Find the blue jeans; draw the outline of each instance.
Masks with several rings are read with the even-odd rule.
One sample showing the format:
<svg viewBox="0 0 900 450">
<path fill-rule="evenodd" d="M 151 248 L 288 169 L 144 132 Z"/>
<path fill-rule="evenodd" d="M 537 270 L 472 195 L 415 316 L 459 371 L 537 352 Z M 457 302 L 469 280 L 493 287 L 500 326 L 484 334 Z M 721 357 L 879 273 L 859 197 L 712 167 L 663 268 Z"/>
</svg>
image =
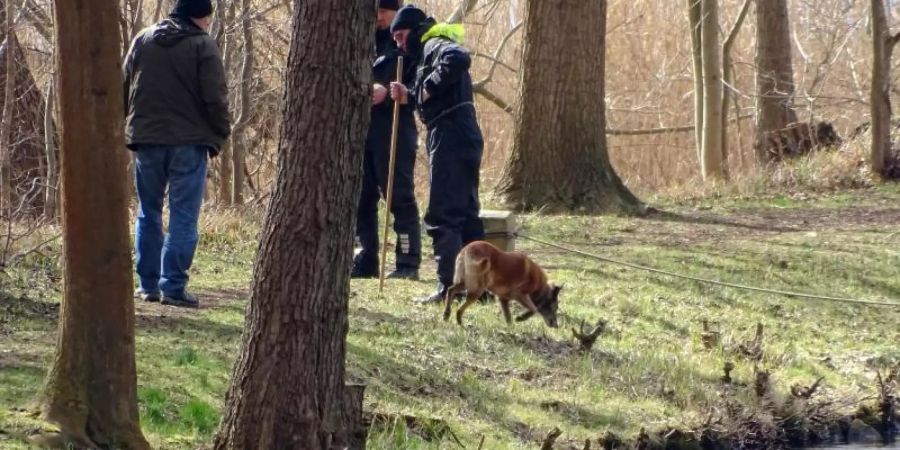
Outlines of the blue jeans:
<svg viewBox="0 0 900 450">
<path fill-rule="evenodd" d="M 191 266 L 199 238 L 198 221 L 205 188 L 208 149 L 204 146 L 168 146 L 142 145 L 137 148 L 135 166 L 137 191 L 139 202 L 135 231 L 136 267 L 141 289 L 147 293 L 161 293 L 170 297 L 180 298 L 184 295 L 189 276 L 187 272 Z M 163 235 L 162 213 L 167 184 L 170 212 L 168 234 Z"/>
</svg>

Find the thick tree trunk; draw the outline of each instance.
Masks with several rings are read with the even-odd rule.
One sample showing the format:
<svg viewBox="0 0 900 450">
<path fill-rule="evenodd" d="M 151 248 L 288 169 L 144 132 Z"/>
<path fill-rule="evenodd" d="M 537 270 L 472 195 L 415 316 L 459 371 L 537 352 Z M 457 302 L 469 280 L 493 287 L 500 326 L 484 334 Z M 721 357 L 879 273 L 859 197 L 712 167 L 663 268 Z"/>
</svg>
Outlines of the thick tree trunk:
<svg viewBox="0 0 900 450">
<path fill-rule="evenodd" d="M 703 159 L 702 146 L 703 126 L 704 122 L 703 111 L 704 104 L 703 89 L 703 77 L 701 23 L 702 16 L 701 5 L 701 0 L 688 0 L 688 18 L 690 30 L 693 67 L 694 89 L 694 105 L 695 119 L 694 123 L 695 137 L 695 143 L 697 151 L 697 160 L 701 167 Z"/>
<path fill-rule="evenodd" d="M 787 0 L 756 1 L 757 33 L 757 41 L 756 108 L 757 122 L 754 146 L 759 164 L 766 164 L 777 156 L 779 150 L 772 145 L 772 140 L 768 138 L 772 132 L 783 129 L 789 124 L 797 121 L 797 116 L 793 106 L 794 87 L 790 28 Z"/>
<path fill-rule="evenodd" d="M 65 264 L 63 297 L 56 353 L 45 390 L 45 413 L 48 420 L 59 425 L 63 439 L 82 448 L 149 449 L 139 427 L 134 352 L 134 309 L 131 293 L 132 283 L 127 190 L 124 182 L 126 154 L 124 136 L 119 24 L 120 12 L 117 0 L 67 0 L 56 3 L 58 88 L 62 124 L 61 159 L 63 238 Z"/>
<path fill-rule="evenodd" d="M 891 110 L 890 97 L 890 63 L 892 51 L 897 38 L 890 35 L 885 8 L 883 0 L 872 0 L 871 8 L 872 12 L 873 36 L 873 66 L 870 102 L 872 124 L 871 129 L 872 140 L 871 145 L 871 164 L 872 172 L 879 175 L 884 173 L 889 158 L 891 154 L 890 129 Z"/>
<path fill-rule="evenodd" d="M 497 191 L 511 207 L 529 210 L 543 208 L 581 211 L 636 212 L 640 206 L 639 202 L 624 185 L 610 163 L 605 132 L 605 39 L 607 2 L 603 0 L 565 0 L 557 1 L 529 0 L 528 5 L 519 110 L 516 120 L 514 144 Z"/>
<path fill-rule="evenodd" d="M 339 449 L 347 440 L 341 412 L 343 405 L 349 281 L 355 214 L 361 179 L 361 161 L 370 106 L 371 66 L 375 14 L 373 2 L 350 0 L 307 0 L 294 3 L 293 35 L 285 80 L 285 97 L 276 186 L 266 215 L 251 290 L 251 299 L 240 355 L 235 365 L 222 424 L 214 444 L 216 449 Z"/>
<path fill-rule="evenodd" d="M 723 179 L 725 173 L 723 165 L 723 148 L 722 117 L 724 113 L 722 109 L 723 90 L 722 77 L 722 50 L 719 39 L 718 0 L 701 0 L 701 34 L 704 110 L 704 118 L 702 130 L 702 162 L 701 166 L 703 179 Z"/>
</svg>

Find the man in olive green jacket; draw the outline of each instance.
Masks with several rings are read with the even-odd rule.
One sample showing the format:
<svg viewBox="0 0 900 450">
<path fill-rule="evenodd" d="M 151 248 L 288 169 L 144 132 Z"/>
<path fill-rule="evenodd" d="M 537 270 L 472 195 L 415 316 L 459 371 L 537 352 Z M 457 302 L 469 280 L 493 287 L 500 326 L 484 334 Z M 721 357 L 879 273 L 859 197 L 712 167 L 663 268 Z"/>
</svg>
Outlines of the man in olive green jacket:
<svg viewBox="0 0 900 450">
<path fill-rule="evenodd" d="M 159 301 L 172 306 L 199 307 L 199 300 L 187 291 L 188 274 L 198 242 L 197 225 L 205 187 L 208 156 L 216 155 L 230 133 L 226 80 L 221 56 L 216 42 L 207 33 L 213 10 L 210 0 L 178 0 L 169 18 L 141 32 L 134 40 L 124 63 L 124 78 L 126 109 L 126 143 L 135 153 L 136 184 L 139 204 L 135 236 L 137 273 L 139 277 L 138 296 L 148 301 Z M 167 185 L 170 214 L 168 235 L 163 237 L 162 212 Z"/>
</svg>

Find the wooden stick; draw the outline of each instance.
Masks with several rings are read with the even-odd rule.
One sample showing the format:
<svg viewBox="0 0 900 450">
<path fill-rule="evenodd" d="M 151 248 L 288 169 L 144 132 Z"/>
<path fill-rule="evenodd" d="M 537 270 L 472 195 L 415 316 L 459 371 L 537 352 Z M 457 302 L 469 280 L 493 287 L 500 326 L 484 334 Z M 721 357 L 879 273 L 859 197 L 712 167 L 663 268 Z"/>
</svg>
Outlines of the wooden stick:
<svg viewBox="0 0 900 450">
<path fill-rule="evenodd" d="M 397 141 L 398 137 L 399 116 L 401 101 L 394 100 L 392 131 L 390 146 L 390 152 L 388 178 L 386 198 L 385 215 L 385 223 L 382 243 L 381 260 L 381 265 L 379 279 L 379 292 L 383 293 L 385 274 L 386 259 L 388 238 L 388 233 L 390 229 L 391 215 L 391 208 L 393 192 Z M 397 66 L 397 83 L 403 83 L 403 57 L 398 55 Z"/>
</svg>

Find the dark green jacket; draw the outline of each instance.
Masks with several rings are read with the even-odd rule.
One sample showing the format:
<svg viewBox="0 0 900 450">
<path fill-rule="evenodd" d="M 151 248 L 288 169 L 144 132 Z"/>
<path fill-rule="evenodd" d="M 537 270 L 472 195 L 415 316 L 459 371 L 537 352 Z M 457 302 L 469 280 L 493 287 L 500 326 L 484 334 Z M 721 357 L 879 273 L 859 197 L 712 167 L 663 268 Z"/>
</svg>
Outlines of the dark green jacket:
<svg viewBox="0 0 900 450">
<path fill-rule="evenodd" d="M 172 17 L 140 32 L 133 42 L 124 63 L 124 76 L 126 123 L 126 143 L 131 150 L 142 144 L 165 145 L 207 145 L 214 155 L 231 133 L 226 80 L 221 55 L 215 40 L 204 31 L 189 21 Z"/>
</svg>

